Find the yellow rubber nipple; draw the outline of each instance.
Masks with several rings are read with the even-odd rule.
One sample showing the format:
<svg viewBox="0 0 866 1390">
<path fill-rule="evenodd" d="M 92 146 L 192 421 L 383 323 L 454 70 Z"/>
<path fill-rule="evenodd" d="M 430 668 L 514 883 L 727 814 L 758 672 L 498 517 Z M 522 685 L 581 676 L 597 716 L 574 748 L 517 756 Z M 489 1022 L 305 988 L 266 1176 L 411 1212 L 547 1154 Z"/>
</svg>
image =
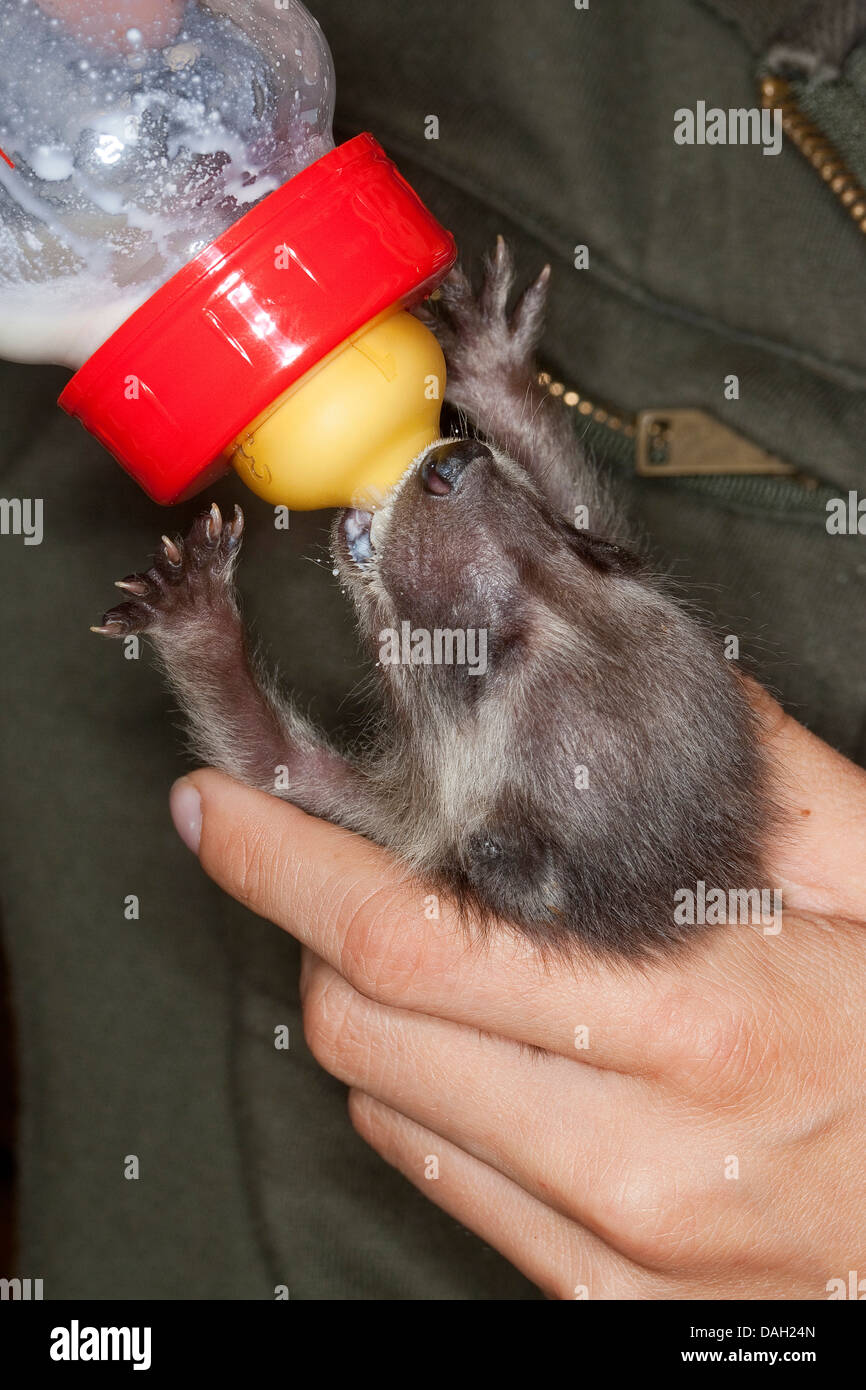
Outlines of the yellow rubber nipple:
<svg viewBox="0 0 866 1390">
<path fill-rule="evenodd" d="M 411 314 L 398 308 L 388 311 L 350 336 L 266 409 L 229 447 L 232 465 L 251 490 L 270 503 L 298 510 L 354 506 L 374 506 L 404 473 L 415 457 L 439 436 L 439 419 L 445 385 L 445 361 L 435 336 Z"/>
</svg>

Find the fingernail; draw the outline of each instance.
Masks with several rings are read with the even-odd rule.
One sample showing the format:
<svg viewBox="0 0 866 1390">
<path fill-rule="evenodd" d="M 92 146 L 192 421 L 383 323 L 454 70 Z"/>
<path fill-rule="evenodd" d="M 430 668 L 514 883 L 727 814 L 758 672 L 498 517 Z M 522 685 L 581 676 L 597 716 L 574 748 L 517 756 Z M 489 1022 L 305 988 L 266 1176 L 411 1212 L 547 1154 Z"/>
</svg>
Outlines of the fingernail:
<svg viewBox="0 0 866 1390">
<path fill-rule="evenodd" d="M 170 811 L 175 828 L 182 841 L 192 853 L 198 855 L 202 825 L 202 808 L 200 795 L 194 784 L 184 776 L 173 784 L 169 799 Z"/>
</svg>

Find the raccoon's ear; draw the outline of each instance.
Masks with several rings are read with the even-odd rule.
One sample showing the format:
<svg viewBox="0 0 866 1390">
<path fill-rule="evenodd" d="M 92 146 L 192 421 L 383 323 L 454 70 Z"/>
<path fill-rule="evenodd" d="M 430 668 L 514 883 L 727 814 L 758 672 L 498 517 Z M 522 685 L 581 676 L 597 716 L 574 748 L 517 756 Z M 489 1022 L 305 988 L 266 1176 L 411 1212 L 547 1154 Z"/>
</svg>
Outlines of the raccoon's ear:
<svg viewBox="0 0 866 1390">
<path fill-rule="evenodd" d="M 573 553 L 583 562 L 602 572 L 634 573 L 643 567 L 643 560 L 634 551 L 610 541 L 592 532 L 576 528 L 566 520 L 562 521 L 562 533 Z"/>
</svg>

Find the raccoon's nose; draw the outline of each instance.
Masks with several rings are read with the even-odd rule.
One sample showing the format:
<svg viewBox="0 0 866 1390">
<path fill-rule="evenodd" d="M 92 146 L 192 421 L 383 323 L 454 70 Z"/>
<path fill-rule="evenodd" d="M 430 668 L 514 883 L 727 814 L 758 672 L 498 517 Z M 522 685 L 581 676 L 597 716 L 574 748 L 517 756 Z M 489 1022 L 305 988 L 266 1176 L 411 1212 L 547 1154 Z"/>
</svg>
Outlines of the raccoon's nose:
<svg viewBox="0 0 866 1390">
<path fill-rule="evenodd" d="M 426 455 L 421 470 L 422 485 L 426 491 L 438 496 L 447 495 L 458 485 L 467 466 L 473 461 L 492 458 L 490 450 L 477 440 L 457 440 L 434 448 Z"/>
</svg>

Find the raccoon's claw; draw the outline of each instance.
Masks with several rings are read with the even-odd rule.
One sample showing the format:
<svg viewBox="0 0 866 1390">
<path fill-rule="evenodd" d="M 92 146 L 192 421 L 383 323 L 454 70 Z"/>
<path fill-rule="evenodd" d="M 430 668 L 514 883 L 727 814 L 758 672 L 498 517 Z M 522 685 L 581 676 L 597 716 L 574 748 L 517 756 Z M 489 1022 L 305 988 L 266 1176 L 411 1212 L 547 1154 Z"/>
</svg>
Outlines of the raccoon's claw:
<svg viewBox="0 0 866 1390">
<path fill-rule="evenodd" d="M 122 637 L 142 631 L 152 624 L 153 613 L 143 605 L 128 603 L 117 606 L 104 614 L 102 626 L 91 626 L 90 630 L 100 635 L 115 638 Z"/>
<path fill-rule="evenodd" d="M 180 567 L 182 563 L 182 552 L 179 544 L 164 534 L 161 538 L 162 546 L 162 552 L 161 557 L 171 568 L 176 569 Z"/>
<path fill-rule="evenodd" d="M 533 351 L 542 327 L 548 287 L 551 275 L 551 265 L 547 263 L 533 282 L 526 288 L 518 300 L 510 318 L 510 328 L 513 339 L 525 345 L 528 353 Z"/>
<path fill-rule="evenodd" d="M 163 536 L 151 567 L 145 574 L 134 574 L 114 583 L 132 598 L 105 613 L 101 625 L 92 627 L 92 631 L 108 637 L 120 637 L 168 624 L 177 624 L 203 612 L 209 606 L 224 602 L 243 534 L 244 519 L 240 506 L 235 506 L 232 519 L 225 523 L 218 506 L 214 503 L 207 512 L 197 517 L 184 540 Z"/>
<path fill-rule="evenodd" d="M 115 581 L 115 587 L 136 596 L 142 597 L 147 593 L 148 589 L 147 582 L 143 579 L 131 575 L 128 579 Z"/>
<path fill-rule="evenodd" d="M 483 315 L 491 321 L 504 318 L 508 296 L 514 276 L 513 261 L 510 251 L 503 237 L 499 234 L 493 253 L 486 259 L 483 283 L 478 298 L 478 305 Z"/>
</svg>

